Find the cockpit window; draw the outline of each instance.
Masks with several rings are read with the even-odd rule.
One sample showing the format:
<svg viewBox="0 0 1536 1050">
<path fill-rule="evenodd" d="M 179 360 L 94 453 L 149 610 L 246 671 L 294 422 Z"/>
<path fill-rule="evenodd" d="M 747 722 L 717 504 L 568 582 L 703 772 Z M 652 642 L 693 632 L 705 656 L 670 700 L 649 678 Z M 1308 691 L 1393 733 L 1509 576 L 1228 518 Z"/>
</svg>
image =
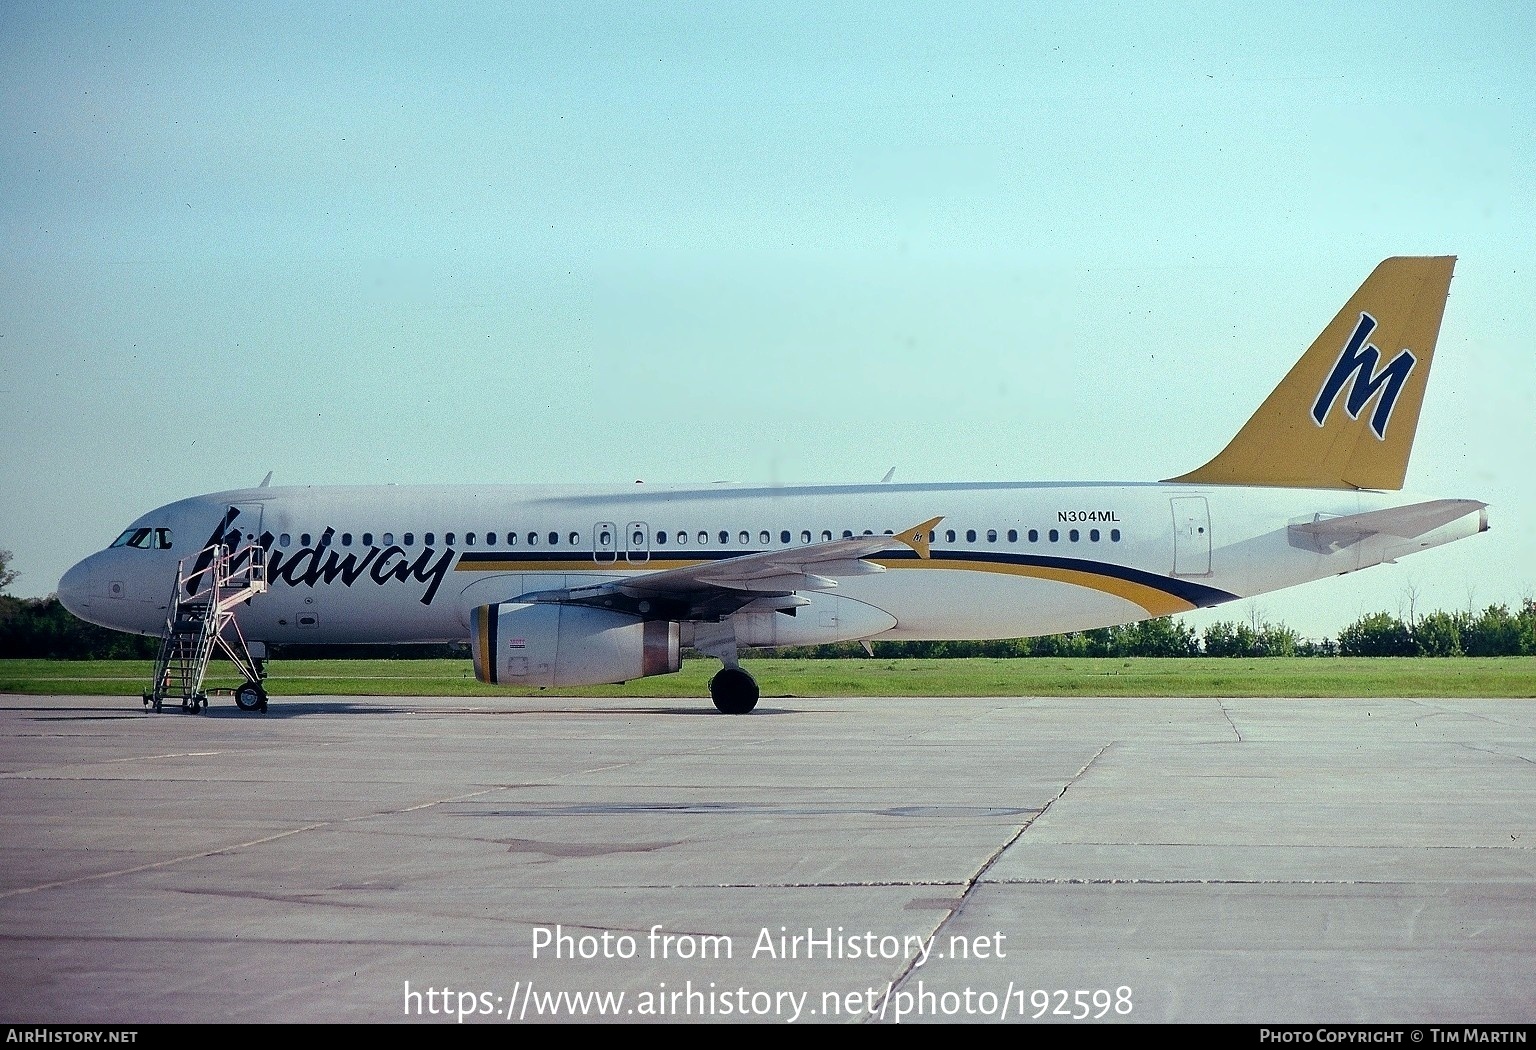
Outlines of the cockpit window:
<svg viewBox="0 0 1536 1050">
<path fill-rule="evenodd" d="M 170 549 L 172 545 L 172 534 L 169 528 L 161 528 L 138 527 L 128 529 L 111 544 L 111 548 L 128 547 L 143 549 Z"/>
</svg>

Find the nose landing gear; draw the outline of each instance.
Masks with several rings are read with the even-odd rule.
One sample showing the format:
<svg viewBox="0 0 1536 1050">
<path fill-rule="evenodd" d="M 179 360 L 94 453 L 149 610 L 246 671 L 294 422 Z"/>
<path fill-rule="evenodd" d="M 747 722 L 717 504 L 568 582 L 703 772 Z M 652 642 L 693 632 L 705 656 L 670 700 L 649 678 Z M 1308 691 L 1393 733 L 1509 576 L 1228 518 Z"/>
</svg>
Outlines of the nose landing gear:
<svg viewBox="0 0 1536 1050">
<path fill-rule="evenodd" d="M 258 682 L 248 681 L 236 689 L 234 696 L 236 705 L 241 711 L 252 712 L 265 712 L 268 707 L 268 699 L 264 689 Z"/>
</svg>

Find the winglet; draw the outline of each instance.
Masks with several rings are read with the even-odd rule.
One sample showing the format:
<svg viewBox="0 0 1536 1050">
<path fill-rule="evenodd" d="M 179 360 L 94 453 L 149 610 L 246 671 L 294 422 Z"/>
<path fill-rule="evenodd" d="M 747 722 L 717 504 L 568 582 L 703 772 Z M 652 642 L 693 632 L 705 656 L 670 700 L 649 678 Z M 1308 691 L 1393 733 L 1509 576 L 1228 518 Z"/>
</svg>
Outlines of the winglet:
<svg viewBox="0 0 1536 1050">
<path fill-rule="evenodd" d="M 928 559 L 930 555 L 930 531 L 945 517 L 941 515 L 925 522 L 902 531 L 895 536 L 896 539 L 913 549 L 921 559 Z"/>
<path fill-rule="evenodd" d="M 1201 467 L 1170 481 L 1200 484 L 1399 490 L 1403 483 L 1455 261 L 1448 257 L 1393 257 L 1380 264 L 1223 451 Z"/>
</svg>

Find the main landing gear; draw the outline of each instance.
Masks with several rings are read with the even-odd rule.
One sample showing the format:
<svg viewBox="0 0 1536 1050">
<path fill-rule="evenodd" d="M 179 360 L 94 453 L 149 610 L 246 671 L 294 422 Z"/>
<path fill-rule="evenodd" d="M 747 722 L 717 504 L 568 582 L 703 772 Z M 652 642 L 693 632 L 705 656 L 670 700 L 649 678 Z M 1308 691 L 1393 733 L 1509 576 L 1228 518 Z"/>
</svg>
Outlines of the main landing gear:
<svg viewBox="0 0 1536 1050">
<path fill-rule="evenodd" d="M 746 714 L 754 709 L 759 699 L 759 688 L 752 675 L 739 667 L 727 666 L 717 673 L 710 682 L 711 697 L 718 710 L 726 714 Z"/>
</svg>

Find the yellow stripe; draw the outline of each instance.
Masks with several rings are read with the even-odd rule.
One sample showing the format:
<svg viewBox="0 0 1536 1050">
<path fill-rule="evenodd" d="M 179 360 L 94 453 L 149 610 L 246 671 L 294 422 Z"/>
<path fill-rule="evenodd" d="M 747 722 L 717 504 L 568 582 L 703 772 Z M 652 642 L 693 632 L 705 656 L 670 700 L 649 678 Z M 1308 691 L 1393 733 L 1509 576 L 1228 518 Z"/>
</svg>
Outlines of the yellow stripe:
<svg viewBox="0 0 1536 1050">
<path fill-rule="evenodd" d="M 1193 610 L 1197 607 L 1191 602 L 1154 587 L 1116 577 L 1086 571 L 1035 565 L 1004 564 L 972 561 L 934 559 L 918 564 L 908 561 L 885 561 L 870 559 L 889 568 L 920 569 L 930 568 L 988 572 L 1050 580 L 1114 595 L 1140 606 L 1152 616 L 1161 616 Z"/>
<path fill-rule="evenodd" d="M 456 572 L 532 572 L 577 571 L 600 574 L 616 571 L 655 571 L 667 569 L 682 568 L 706 563 L 702 560 L 673 560 L 653 559 L 645 562 L 617 561 L 613 562 L 597 562 L 590 560 L 558 560 L 527 562 L 521 561 L 486 561 L 466 563 L 461 560 L 455 567 Z"/>
<path fill-rule="evenodd" d="M 908 569 L 942 569 L 987 572 L 1050 580 L 1114 595 L 1139 606 L 1154 617 L 1190 611 L 1197 608 L 1192 602 L 1154 587 L 1112 576 L 1085 571 L 1043 566 L 942 559 L 931 559 L 920 561 L 869 559 L 887 568 Z M 656 560 L 648 562 L 619 562 L 597 563 L 590 561 L 505 562 L 482 562 L 456 565 L 456 571 L 509 572 L 528 572 L 579 571 L 597 574 L 616 571 L 656 571 L 708 564 L 703 560 Z"/>
</svg>

